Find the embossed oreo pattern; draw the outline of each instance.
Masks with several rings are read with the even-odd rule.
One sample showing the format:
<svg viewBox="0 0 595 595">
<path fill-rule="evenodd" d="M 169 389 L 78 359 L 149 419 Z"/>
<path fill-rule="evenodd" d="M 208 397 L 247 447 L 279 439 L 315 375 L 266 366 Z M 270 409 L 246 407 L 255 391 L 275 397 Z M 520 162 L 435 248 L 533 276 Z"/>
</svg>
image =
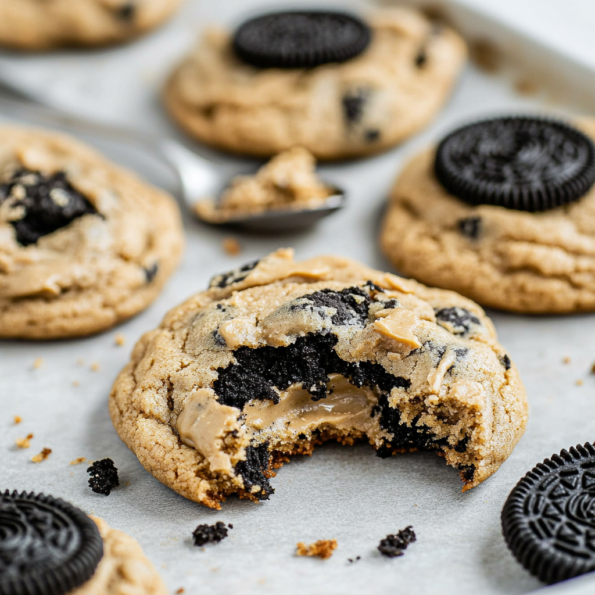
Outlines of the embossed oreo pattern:
<svg viewBox="0 0 595 595">
<path fill-rule="evenodd" d="M 506 117 L 482 121 L 461 128 L 448 135 L 438 146 L 435 163 L 435 174 L 442 185 L 450 192 L 461 199 L 472 204 L 486 204 L 533 212 L 551 209 L 578 200 L 595 184 L 595 145 L 584 133 L 563 122 L 544 118 L 522 117 Z"/>
<path fill-rule="evenodd" d="M 82 585 L 90 579 L 103 555 L 103 542 L 96 525 L 85 513 L 62 500 L 40 494 L 11 492 L 7 491 L 0 495 L 0 595 L 62 595 Z"/>
<path fill-rule="evenodd" d="M 502 511 L 502 531 L 509 547 L 518 560 L 533 574 L 546 583 L 555 583 L 595 570 L 595 447 L 588 443 L 565 450 L 539 464 L 520 481 L 511 493 Z"/>
</svg>

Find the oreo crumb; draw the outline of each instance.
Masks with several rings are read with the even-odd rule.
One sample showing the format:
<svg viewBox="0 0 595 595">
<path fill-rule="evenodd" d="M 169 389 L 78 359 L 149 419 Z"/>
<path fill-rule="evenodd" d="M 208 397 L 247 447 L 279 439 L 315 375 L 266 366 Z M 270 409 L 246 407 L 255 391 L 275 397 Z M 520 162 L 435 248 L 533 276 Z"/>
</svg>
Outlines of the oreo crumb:
<svg viewBox="0 0 595 595">
<path fill-rule="evenodd" d="M 236 473 L 242 477 L 244 485 L 244 489 L 253 496 L 260 500 L 268 500 L 270 496 L 274 491 L 268 479 L 270 464 L 270 453 L 268 448 L 269 444 L 266 442 L 257 446 L 248 446 L 246 449 L 246 460 L 238 462 L 235 466 Z"/>
<path fill-rule="evenodd" d="M 411 525 L 395 534 L 390 534 L 385 538 L 381 540 L 378 549 L 383 556 L 392 558 L 402 556 L 409 545 L 416 541 L 416 535 Z"/>
<path fill-rule="evenodd" d="M 482 230 L 482 221 L 481 217 L 477 216 L 460 219 L 457 223 L 458 228 L 461 234 L 466 237 L 473 240 L 477 240 L 481 234 Z"/>
<path fill-rule="evenodd" d="M 151 283 L 155 278 L 158 272 L 159 268 L 158 263 L 155 263 L 149 267 L 144 268 L 145 275 L 146 281 L 147 284 Z"/>
<path fill-rule="evenodd" d="M 417 54 L 414 61 L 416 67 L 420 69 L 422 69 L 427 63 L 427 53 L 425 48 L 422 48 Z"/>
<path fill-rule="evenodd" d="M 365 132 L 365 133 L 364 137 L 366 141 L 370 143 L 375 142 L 380 138 L 381 134 L 379 130 L 377 129 L 370 129 Z"/>
<path fill-rule="evenodd" d="M 330 540 L 319 540 L 312 544 L 308 545 L 302 542 L 297 543 L 297 548 L 296 555 L 299 556 L 318 557 L 322 559 L 329 559 L 333 554 L 333 552 L 338 546 L 336 539 Z"/>
<path fill-rule="evenodd" d="M 469 482 L 473 481 L 475 470 L 475 466 L 473 465 L 462 465 L 458 467 L 461 473 L 461 476 L 465 482 Z"/>
<path fill-rule="evenodd" d="M 90 476 L 88 482 L 93 492 L 107 496 L 109 496 L 113 488 L 119 486 L 119 482 L 118 471 L 110 457 L 99 461 L 95 461 L 87 470 L 87 472 Z"/>
<path fill-rule="evenodd" d="M 255 260 L 229 272 L 214 276 L 209 283 L 209 288 L 217 287 L 220 288 L 225 288 L 231 285 L 239 282 L 246 278 L 253 269 L 257 266 L 260 261 L 259 260 Z"/>
<path fill-rule="evenodd" d="M 348 562 L 351 564 L 352 564 L 360 560 L 361 560 L 361 556 L 358 556 L 354 558 L 348 558 Z"/>
<path fill-rule="evenodd" d="M 370 90 L 366 88 L 357 88 L 349 91 L 342 97 L 342 104 L 344 117 L 347 123 L 351 125 L 356 124 L 361 121 L 364 111 L 364 107 L 370 96 Z"/>
<path fill-rule="evenodd" d="M 464 335 L 470 332 L 474 325 L 481 325 L 480 321 L 476 316 L 466 309 L 458 307 L 452 307 L 435 310 L 436 320 L 438 324 L 450 332 L 455 335 Z"/>
<path fill-rule="evenodd" d="M 511 367 L 511 361 L 508 355 L 506 353 L 500 360 L 500 362 L 505 369 L 505 370 L 509 370 Z"/>
<path fill-rule="evenodd" d="M 202 524 L 197 526 L 193 533 L 192 532 L 194 546 L 201 547 L 209 543 L 219 543 L 228 536 L 228 529 L 223 522 L 219 521 L 212 525 Z"/>
</svg>

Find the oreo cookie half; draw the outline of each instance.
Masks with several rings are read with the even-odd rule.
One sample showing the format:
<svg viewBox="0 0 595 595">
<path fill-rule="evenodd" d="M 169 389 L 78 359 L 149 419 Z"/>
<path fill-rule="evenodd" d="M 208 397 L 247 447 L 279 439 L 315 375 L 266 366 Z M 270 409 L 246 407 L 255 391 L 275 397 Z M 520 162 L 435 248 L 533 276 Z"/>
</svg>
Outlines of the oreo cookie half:
<svg viewBox="0 0 595 595">
<path fill-rule="evenodd" d="M 371 30 L 366 24 L 354 15 L 340 12 L 302 11 L 271 13 L 254 18 L 241 25 L 234 34 L 233 47 L 237 55 L 244 61 L 254 66 L 265 68 L 310 68 L 328 63 L 347 61 L 361 54 L 369 45 L 371 38 Z"/>
<path fill-rule="evenodd" d="M 488 204 L 512 209 L 532 212 L 548 210 L 576 201 L 586 194 L 595 182 L 595 145 L 589 137 L 577 129 L 563 122 L 539 117 L 504 117 L 476 122 L 454 131 L 441 141 L 437 149 L 434 168 L 436 176 L 445 189 L 459 198 L 473 205 Z"/>
<path fill-rule="evenodd" d="M 82 585 L 92 577 L 103 555 L 103 541 L 96 525 L 85 513 L 62 500 L 40 494 L 11 492 L 7 491 L 0 495 L 0 595 L 63 595 Z"/>
<path fill-rule="evenodd" d="M 543 461 L 525 476 L 512 491 L 502 511 L 502 528 L 505 540 L 518 561 L 529 571 L 543 581 L 550 584 L 572 578 L 595 570 L 595 447 L 588 443 L 583 446 L 579 445 Z"/>
</svg>

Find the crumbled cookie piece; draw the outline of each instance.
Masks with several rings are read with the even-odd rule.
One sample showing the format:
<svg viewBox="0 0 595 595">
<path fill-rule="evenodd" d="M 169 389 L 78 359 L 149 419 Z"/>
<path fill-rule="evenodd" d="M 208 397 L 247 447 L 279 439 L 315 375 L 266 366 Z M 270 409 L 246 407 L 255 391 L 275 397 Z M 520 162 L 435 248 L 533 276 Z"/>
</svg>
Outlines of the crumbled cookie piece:
<svg viewBox="0 0 595 595">
<path fill-rule="evenodd" d="M 404 550 L 412 543 L 416 541 L 416 535 L 411 525 L 395 534 L 390 534 L 385 538 L 381 540 L 378 549 L 382 555 L 391 558 L 401 556 L 404 554 Z"/>
<path fill-rule="evenodd" d="M 38 369 L 42 367 L 44 363 L 44 359 L 40 357 L 38 358 L 36 358 L 33 364 L 33 368 L 36 369 Z"/>
<path fill-rule="evenodd" d="M 564 364 L 570 364 L 571 362 L 571 358 L 569 356 L 565 356 L 562 361 L 563 361 Z"/>
<path fill-rule="evenodd" d="M 578 386 L 582 386 L 584 383 L 585 382 L 581 379 L 579 379 L 576 381 L 576 385 Z"/>
<path fill-rule="evenodd" d="M 20 438 L 15 441 L 16 444 L 18 448 L 26 449 L 30 447 L 31 446 L 30 441 L 35 436 L 31 433 L 24 438 Z"/>
<path fill-rule="evenodd" d="M 124 346 L 126 342 L 126 339 L 124 335 L 120 333 L 116 335 L 114 341 L 117 346 Z"/>
<path fill-rule="evenodd" d="M 118 471 L 110 457 L 99 461 L 95 461 L 86 471 L 90 475 L 89 484 L 93 492 L 109 496 L 113 488 L 117 487 L 119 483 Z"/>
<path fill-rule="evenodd" d="M 43 448 L 41 452 L 33 457 L 31 460 L 35 463 L 39 463 L 45 461 L 49 456 L 52 452 L 52 450 L 48 448 Z"/>
<path fill-rule="evenodd" d="M 297 546 L 296 556 L 318 557 L 324 559 L 330 558 L 333 554 L 333 552 L 338 546 L 336 538 L 331 540 L 319 540 L 312 544 L 308 545 L 300 541 Z"/>
<path fill-rule="evenodd" d="M 99 371 L 100 369 L 100 364 L 96 362 L 92 364 L 90 368 L 91 368 L 92 371 Z"/>
<path fill-rule="evenodd" d="M 228 255 L 232 256 L 236 256 L 240 254 L 242 250 L 241 246 L 237 240 L 228 236 L 227 238 L 224 238 L 222 245 L 223 245 L 223 249 Z"/>
<path fill-rule="evenodd" d="M 226 526 L 223 522 L 219 521 L 212 525 L 204 524 L 198 525 L 192 534 L 193 536 L 193 542 L 195 546 L 200 547 L 210 543 L 219 543 L 228 536 L 228 528 L 232 528 L 231 525 Z"/>
<path fill-rule="evenodd" d="M 84 457 L 78 457 L 69 463 L 69 465 L 77 465 L 87 461 L 85 457 Z"/>
<path fill-rule="evenodd" d="M 17 425 L 21 423 L 22 422 L 22 418 L 20 416 L 16 415 L 15 417 L 14 415 L 14 424 Z"/>
</svg>

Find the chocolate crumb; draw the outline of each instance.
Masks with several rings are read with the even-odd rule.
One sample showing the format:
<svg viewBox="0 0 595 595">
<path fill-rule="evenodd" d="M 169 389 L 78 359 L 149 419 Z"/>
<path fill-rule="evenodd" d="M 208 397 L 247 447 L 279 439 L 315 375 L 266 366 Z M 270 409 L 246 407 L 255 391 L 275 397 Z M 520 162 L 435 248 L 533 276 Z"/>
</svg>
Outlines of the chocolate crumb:
<svg viewBox="0 0 595 595">
<path fill-rule="evenodd" d="M 41 452 L 37 455 L 36 455 L 30 460 L 35 463 L 39 463 L 45 461 L 49 456 L 52 452 L 52 450 L 48 448 L 43 448 Z"/>
<path fill-rule="evenodd" d="M 392 558 L 404 555 L 404 550 L 412 543 L 416 541 L 416 536 L 411 525 L 395 534 L 390 534 L 385 538 L 381 540 L 378 549 L 383 556 Z"/>
<path fill-rule="evenodd" d="M 212 525 L 202 524 L 197 526 L 193 533 L 193 541 L 195 546 L 200 547 L 210 543 L 219 543 L 228 536 L 228 529 L 223 522 L 219 521 Z"/>
<path fill-rule="evenodd" d="M 110 457 L 99 461 L 95 461 L 86 471 L 90 475 L 89 484 L 93 492 L 109 496 L 113 488 L 117 487 L 119 483 L 118 471 Z"/>
<path fill-rule="evenodd" d="M 331 540 L 319 540 L 312 544 L 307 545 L 300 541 L 297 545 L 297 556 L 318 557 L 322 559 L 329 559 L 333 554 L 333 552 L 338 546 L 336 538 Z"/>
</svg>

